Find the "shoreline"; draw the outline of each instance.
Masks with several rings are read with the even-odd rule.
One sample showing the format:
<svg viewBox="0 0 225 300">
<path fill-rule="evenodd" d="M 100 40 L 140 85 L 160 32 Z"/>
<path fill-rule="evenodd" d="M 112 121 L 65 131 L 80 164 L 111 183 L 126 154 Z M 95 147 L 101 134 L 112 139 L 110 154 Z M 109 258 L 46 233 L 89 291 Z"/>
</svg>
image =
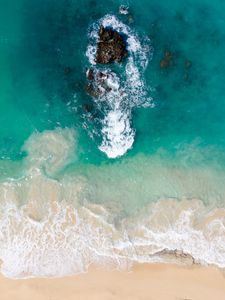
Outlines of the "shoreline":
<svg viewBox="0 0 225 300">
<path fill-rule="evenodd" d="M 42 278 L 20 279 L 11 279 L 0 276 L 0 282 L 1 300 L 70 300 L 74 299 L 85 300 L 106 300 L 110 299 L 121 300 L 208 300 L 214 299 L 219 300 L 225 300 L 225 277 L 221 270 L 214 267 L 207 267 L 196 265 L 184 267 L 172 264 L 136 264 L 130 272 L 124 271 L 108 271 L 91 267 L 87 273 L 60 278 Z"/>
</svg>

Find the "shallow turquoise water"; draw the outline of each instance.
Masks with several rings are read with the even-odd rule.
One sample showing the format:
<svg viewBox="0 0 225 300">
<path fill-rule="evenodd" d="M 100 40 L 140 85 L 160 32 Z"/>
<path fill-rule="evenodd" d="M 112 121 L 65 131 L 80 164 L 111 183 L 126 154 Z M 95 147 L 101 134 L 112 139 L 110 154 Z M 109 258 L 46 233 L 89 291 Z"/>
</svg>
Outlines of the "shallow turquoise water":
<svg viewBox="0 0 225 300">
<path fill-rule="evenodd" d="M 225 190 L 224 183 L 225 151 L 225 60 L 225 1 L 170 1 L 148 0 L 126 2 L 85 0 L 81 3 L 76 0 L 52 1 L 0 0 L 1 7 L 0 16 L 0 143 L 1 212 L 5 209 L 5 203 L 15 203 L 19 209 L 30 202 L 37 202 L 34 210 L 38 212 L 34 219 L 42 222 L 46 211 L 45 206 L 52 198 L 61 204 L 65 202 L 76 208 L 82 206 L 101 205 L 111 213 L 108 222 L 121 230 L 125 218 L 136 217 L 139 221 L 144 220 L 142 213 L 152 204 L 167 199 L 169 204 L 172 198 L 178 207 L 183 200 L 190 202 L 189 210 L 197 211 L 192 226 L 201 224 L 205 210 L 212 212 L 217 207 L 224 208 Z M 86 70 L 91 64 L 86 54 L 93 25 L 107 14 L 113 15 L 129 29 L 147 51 L 148 63 L 146 69 L 140 73 L 145 92 L 134 106 L 124 100 L 122 112 L 128 112 L 129 122 L 134 134 L 134 141 L 131 148 L 122 156 L 112 159 L 99 149 L 103 139 L 103 121 L 110 109 L 109 103 L 96 101 L 86 93 Z M 216 254 L 212 261 L 206 257 L 204 262 L 211 263 L 224 267 L 225 256 L 215 240 L 208 241 L 210 246 L 204 241 L 201 249 L 184 247 L 185 251 L 197 258 L 203 250 L 212 247 Z M 157 250 L 182 248 L 184 242 L 182 238 L 163 246 L 163 240 Z M 167 51 L 172 54 L 171 65 L 167 68 L 161 68 L 160 64 Z M 124 80 L 124 62 L 122 66 L 109 66 Z M 120 15 L 118 11 L 121 4 L 130 6 L 128 15 Z M 166 210 L 159 216 L 158 225 L 165 219 L 171 220 L 165 203 Z M 41 271 L 27 274 L 56 275 L 57 271 Z M 171 228 L 181 216 L 174 214 L 174 218 L 166 228 Z M 221 229 L 221 244 L 225 245 L 224 230 Z M 196 199 L 205 204 L 194 209 Z M 144 100 L 152 98 L 151 105 L 143 105 Z M 127 86 L 130 102 L 134 101 L 129 92 L 133 85 Z M 194 241 L 196 231 L 186 239 Z M 12 274 L 7 264 L 5 273 Z M 142 61 L 134 61 L 135 67 L 140 65 Z M 89 218 L 85 215 L 84 219 L 89 224 Z M 128 224 L 137 222 L 129 219 Z M 210 230 L 209 237 L 214 236 Z"/>
</svg>

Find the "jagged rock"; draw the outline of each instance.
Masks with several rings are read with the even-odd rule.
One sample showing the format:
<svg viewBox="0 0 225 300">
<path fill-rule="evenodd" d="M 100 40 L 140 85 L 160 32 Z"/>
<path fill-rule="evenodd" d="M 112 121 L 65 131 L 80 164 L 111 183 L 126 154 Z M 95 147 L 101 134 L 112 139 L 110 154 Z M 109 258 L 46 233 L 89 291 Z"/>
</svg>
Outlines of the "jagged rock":
<svg viewBox="0 0 225 300">
<path fill-rule="evenodd" d="M 85 88 L 86 92 L 91 96 L 96 98 L 100 96 L 101 96 L 101 91 L 94 85 L 96 84 L 90 83 L 86 85 Z"/>
<path fill-rule="evenodd" d="M 109 93 L 112 89 L 112 87 L 110 85 L 108 80 L 112 78 L 114 76 L 112 72 L 106 71 L 102 71 L 90 69 L 88 69 L 86 73 L 86 76 L 89 81 L 89 82 L 86 86 L 86 92 L 93 97 L 98 97 L 103 96 L 107 93 Z"/>
<path fill-rule="evenodd" d="M 97 47 L 96 59 L 96 63 L 102 64 L 106 64 L 116 62 L 121 62 L 127 55 L 126 44 L 122 36 L 116 31 L 110 28 L 106 28 L 102 26 L 101 25 L 99 32 L 99 41 Z"/>
</svg>

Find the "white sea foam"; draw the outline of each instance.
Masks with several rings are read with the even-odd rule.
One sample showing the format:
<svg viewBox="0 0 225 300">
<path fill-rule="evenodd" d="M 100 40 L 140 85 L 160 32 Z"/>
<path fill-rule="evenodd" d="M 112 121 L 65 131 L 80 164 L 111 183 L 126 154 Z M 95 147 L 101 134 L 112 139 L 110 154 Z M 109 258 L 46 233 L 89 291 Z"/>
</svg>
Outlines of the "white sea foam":
<svg viewBox="0 0 225 300">
<path fill-rule="evenodd" d="M 129 12 L 129 7 L 124 5 L 120 5 L 119 9 L 119 13 L 123 15 L 127 15 Z"/>
<path fill-rule="evenodd" d="M 90 43 L 87 48 L 86 54 L 92 67 L 97 68 L 95 61 L 96 51 L 97 51 L 98 33 L 100 25 L 111 28 L 127 36 L 127 49 L 129 53 L 129 57 L 123 65 L 122 63 L 122 72 L 121 79 L 119 76 L 109 77 L 114 88 L 109 92 L 101 97 L 98 97 L 93 100 L 102 103 L 101 111 L 104 111 L 105 116 L 102 121 L 102 144 L 98 147 L 101 151 L 105 152 L 108 157 L 115 158 L 124 154 L 132 147 L 134 141 L 135 131 L 132 127 L 131 123 L 132 115 L 132 109 L 139 106 L 153 106 L 152 99 L 147 96 L 147 88 L 144 81 L 144 71 L 148 64 L 149 58 L 151 58 L 151 50 L 149 38 L 145 37 L 142 42 L 137 33 L 127 25 L 123 23 L 114 15 L 106 15 L 90 27 L 89 34 Z M 107 70 L 108 74 L 110 74 L 111 70 L 102 68 L 103 72 Z"/>
<path fill-rule="evenodd" d="M 124 154 L 127 150 L 131 148 L 134 141 L 134 131 L 131 127 L 129 119 L 130 119 L 130 116 L 127 116 L 127 112 L 112 110 L 106 116 L 103 121 L 103 127 L 102 131 L 103 135 L 103 141 L 99 149 L 107 154 L 108 158 L 115 158 Z"/>
<path fill-rule="evenodd" d="M 102 206 L 90 205 L 86 207 L 77 206 L 76 209 L 64 203 L 52 203 L 42 220 L 37 221 L 27 213 L 31 210 L 26 206 L 19 208 L 11 204 L 8 208 L 4 206 L 4 212 L 1 216 L 0 228 L 1 226 L 0 240 L 1 244 L 0 257 L 2 261 L 1 272 L 6 276 L 16 278 L 37 277 L 58 277 L 86 272 L 90 264 L 112 269 L 116 268 L 128 270 L 134 263 L 171 262 L 176 262 L 175 257 L 171 253 L 184 258 L 183 263 L 193 263 L 212 264 L 221 268 L 225 268 L 225 236 L 224 219 L 225 211 L 220 211 L 221 216 L 216 216 L 209 221 L 207 213 L 203 219 L 204 228 L 195 228 L 193 221 L 199 212 L 197 208 L 191 208 L 181 209 L 182 205 L 173 199 L 173 209 L 180 208 L 180 212 L 174 220 L 170 215 L 165 201 L 160 203 L 160 213 L 163 218 L 155 219 L 154 215 L 158 213 L 159 205 L 151 207 L 143 220 L 140 220 L 140 216 L 136 219 L 125 219 L 122 227 L 118 229 L 111 223 L 112 217 Z"/>
<path fill-rule="evenodd" d="M 119 168 L 115 165 L 92 168 L 92 172 L 89 179 L 70 173 L 57 180 L 47 176 L 57 172 L 67 164 L 76 143 L 74 139 L 76 135 L 73 130 L 63 129 L 33 134 L 25 145 L 29 155 L 25 160 L 26 172 L 24 177 L 16 180 L 10 179 L 0 182 L 0 248 L 1 272 L 6 276 L 14 278 L 22 278 L 39 276 L 50 276 L 55 277 L 76 274 L 86 271 L 90 264 L 111 268 L 128 269 L 136 262 L 159 262 L 181 260 L 185 263 L 193 263 L 212 264 L 225 269 L 225 209 L 206 208 L 202 201 L 193 199 L 162 199 L 156 203 L 149 205 L 142 206 L 143 210 L 134 214 L 121 214 L 120 204 L 125 203 L 123 198 L 128 196 L 129 191 L 136 182 L 127 180 L 127 173 L 130 179 L 134 167 L 137 185 L 140 179 L 144 189 L 148 188 L 153 196 L 158 198 L 156 191 L 157 179 L 161 182 L 160 189 L 162 193 L 170 194 L 175 190 L 175 194 L 179 195 L 186 194 L 184 188 L 192 187 L 196 194 L 204 196 L 209 195 L 209 191 L 218 196 L 219 190 L 224 200 L 225 191 L 221 189 L 224 185 L 224 173 L 211 173 L 201 170 L 190 173 L 186 170 L 167 170 L 167 173 L 161 169 L 154 167 L 153 178 L 147 161 L 137 161 L 134 166 L 130 166 L 132 160 L 126 160 L 125 166 L 118 164 Z M 107 206 L 111 203 L 111 209 L 95 204 L 90 204 L 89 197 L 96 197 L 95 202 L 100 197 L 102 192 Z M 163 181 L 168 182 L 168 186 L 162 191 Z M 140 189 L 134 196 L 141 200 Z M 109 189 L 116 184 L 118 190 L 113 189 L 113 195 Z M 108 175 L 108 187 L 103 179 Z M 137 177 L 140 171 L 145 174 L 141 178 Z M 112 207 L 111 196 L 116 207 Z M 174 183 L 181 186 L 175 189 Z M 126 173 L 128 165 L 130 172 Z M 118 203 L 114 197 L 119 197 Z M 122 179 L 119 172 L 123 173 Z M 117 183 L 122 181 L 121 186 Z"/>
</svg>

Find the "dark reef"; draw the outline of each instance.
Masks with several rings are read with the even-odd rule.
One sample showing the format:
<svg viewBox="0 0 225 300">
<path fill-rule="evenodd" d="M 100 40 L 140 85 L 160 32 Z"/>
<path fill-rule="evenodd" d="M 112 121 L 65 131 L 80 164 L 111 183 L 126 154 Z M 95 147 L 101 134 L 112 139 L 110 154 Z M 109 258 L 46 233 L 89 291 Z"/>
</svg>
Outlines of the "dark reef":
<svg viewBox="0 0 225 300">
<path fill-rule="evenodd" d="M 122 35 L 120 34 L 116 31 L 110 28 L 106 28 L 102 26 L 101 25 L 99 32 L 99 41 L 97 47 L 96 59 L 96 63 L 102 64 L 106 64 L 116 62 L 120 63 L 127 55 L 126 43 Z"/>
</svg>

